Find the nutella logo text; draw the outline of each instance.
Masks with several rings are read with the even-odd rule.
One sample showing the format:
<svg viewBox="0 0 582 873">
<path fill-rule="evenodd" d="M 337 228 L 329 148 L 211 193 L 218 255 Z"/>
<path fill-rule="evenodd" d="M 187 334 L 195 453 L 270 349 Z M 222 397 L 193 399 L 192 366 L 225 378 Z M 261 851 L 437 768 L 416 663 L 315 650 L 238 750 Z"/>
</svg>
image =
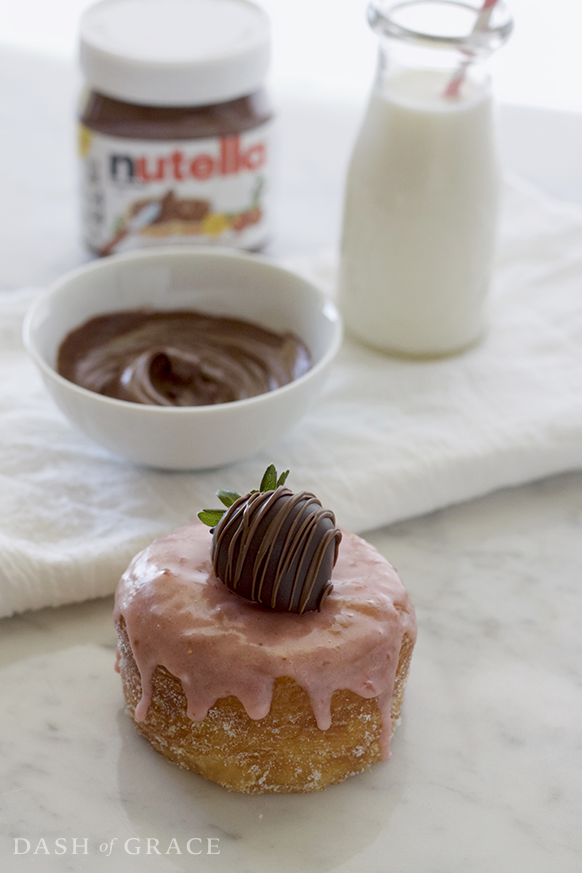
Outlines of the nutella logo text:
<svg viewBox="0 0 582 873">
<path fill-rule="evenodd" d="M 138 184 L 173 180 L 180 181 L 191 179 L 202 181 L 221 176 L 232 176 L 246 171 L 257 172 L 267 161 L 266 141 L 260 141 L 245 148 L 241 147 L 240 136 L 225 136 L 218 141 L 219 146 L 217 154 L 205 152 L 187 156 L 181 149 L 177 149 L 166 155 L 160 156 L 140 156 L 114 153 L 109 156 L 109 174 L 112 181 Z"/>
</svg>

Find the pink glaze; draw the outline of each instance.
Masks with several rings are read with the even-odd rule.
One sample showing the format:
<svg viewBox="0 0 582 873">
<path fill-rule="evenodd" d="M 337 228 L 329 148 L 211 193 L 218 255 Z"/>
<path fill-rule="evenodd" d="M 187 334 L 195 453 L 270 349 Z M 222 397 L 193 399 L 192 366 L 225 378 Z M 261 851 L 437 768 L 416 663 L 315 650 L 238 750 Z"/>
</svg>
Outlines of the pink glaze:
<svg viewBox="0 0 582 873">
<path fill-rule="evenodd" d="M 381 743 L 383 760 L 388 758 L 391 729 L 390 708 L 400 647 L 404 633 L 415 640 L 416 626 L 413 607 L 395 570 L 376 549 L 356 535 L 344 532 L 332 578 L 333 590 L 320 611 L 302 615 L 271 612 L 232 593 L 214 576 L 210 558 L 211 535 L 208 527 L 197 522 L 156 541 L 134 558 L 117 587 L 114 617 L 117 622 L 123 616 L 144 692 L 135 712 L 136 720 L 145 720 L 151 699 L 152 673 L 159 664 L 180 680 L 188 703 L 188 716 L 194 720 L 203 719 L 217 699 L 233 695 L 240 700 L 251 719 L 263 719 L 270 710 L 274 682 L 277 677 L 291 677 L 308 693 L 319 729 L 326 730 L 331 724 L 331 698 L 335 690 L 348 689 L 365 698 L 377 697 L 383 720 Z"/>
</svg>

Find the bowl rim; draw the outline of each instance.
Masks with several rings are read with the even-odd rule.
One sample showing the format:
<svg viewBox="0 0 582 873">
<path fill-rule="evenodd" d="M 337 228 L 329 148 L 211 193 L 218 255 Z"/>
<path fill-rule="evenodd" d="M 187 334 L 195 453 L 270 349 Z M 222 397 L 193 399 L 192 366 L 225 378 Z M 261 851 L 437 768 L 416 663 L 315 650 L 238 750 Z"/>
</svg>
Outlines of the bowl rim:
<svg viewBox="0 0 582 873">
<path fill-rule="evenodd" d="M 266 402 L 266 398 L 278 397 L 310 381 L 331 363 L 336 356 L 342 344 L 344 331 L 341 315 L 334 300 L 310 280 L 279 264 L 275 259 L 265 255 L 219 247 L 200 246 L 195 248 L 183 246 L 169 246 L 153 249 L 137 250 L 111 255 L 106 258 L 90 261 L 68 272 L 53 282 L 31 302 L 25 314 L 22 330 L 22 339 L 25 348 L 43 374 L 58 385 L 91 402 L 101 403 L 114 409 L 128 409 L 148 415 L 202 415 L 225 409 L 232 410 Z M 154 404 L 145 404 L 113 398 L 85 388 L 61 376 L 42 356 L 32 340 L 32 323 L 39 307 L 65 284 L 89 272 L 97 272 L 121 261 L 144 260 L 174 255 L 195 257 L 211 255 L 265 264 L 304 283 L 320 298 L 324 309 L 328 309 L 332 316 L 330 320 L 335 329 L 328 347 L 319 361 L 299 377 L 284 385 L 251 397 L 222 403 L 193 406 L 161 406 Z"/>
</svg>

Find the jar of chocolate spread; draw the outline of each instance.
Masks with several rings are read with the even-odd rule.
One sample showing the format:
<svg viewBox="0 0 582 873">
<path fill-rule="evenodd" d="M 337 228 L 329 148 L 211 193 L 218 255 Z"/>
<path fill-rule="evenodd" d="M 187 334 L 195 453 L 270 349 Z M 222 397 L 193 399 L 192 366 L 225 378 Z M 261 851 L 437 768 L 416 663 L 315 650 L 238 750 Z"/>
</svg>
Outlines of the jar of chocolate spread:
<svg viewBox="0 0 582 873">
<path fill-rule="evenodd" d="M 102 0 L 82 14 L 80 29 L 80 59 L 87 86 L 82 101 L 79 131 L 83 232 L 88 246 L 101 255 L 138 248 L 179 243 L 226 246 L 253 250 L 262 247 L 270 237 L 272 113 L 263 87 L 270 57 L 270 26 L 265 12 L 246 0 Z"/>
</svg>

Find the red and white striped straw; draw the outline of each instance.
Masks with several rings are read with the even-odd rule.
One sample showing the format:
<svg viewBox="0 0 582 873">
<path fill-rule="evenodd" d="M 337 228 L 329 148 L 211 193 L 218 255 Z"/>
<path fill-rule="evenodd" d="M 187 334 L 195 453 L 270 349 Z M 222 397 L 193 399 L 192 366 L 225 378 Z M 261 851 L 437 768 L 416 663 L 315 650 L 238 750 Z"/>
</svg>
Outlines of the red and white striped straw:
<svg viewBox="0 0 582 873">
<path fill-rule="evenodd" d="M 467 59 L 461 63 L 448 84 L 443 96 L 447 98 L 454 98 L 458 97 L 461 85 L 465 77 L 466 71 L 472 60 L 469 56 Z M 499 0 L 485 0 L 478 13 L 472 32 L 473 33 L 486 29 L 494 7 Z"/>
</svg>

